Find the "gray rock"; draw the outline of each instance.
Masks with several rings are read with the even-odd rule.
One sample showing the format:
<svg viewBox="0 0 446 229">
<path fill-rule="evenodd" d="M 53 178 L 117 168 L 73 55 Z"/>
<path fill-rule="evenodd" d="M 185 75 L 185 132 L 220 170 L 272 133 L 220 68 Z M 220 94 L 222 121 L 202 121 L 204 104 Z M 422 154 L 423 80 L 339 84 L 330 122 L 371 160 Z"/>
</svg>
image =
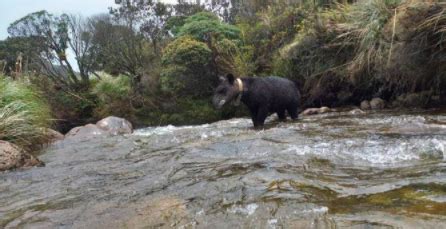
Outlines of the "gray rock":
<svg viewBox="0 0 446 229">
<path fill-rule="evenodd" d="M 360 107 L 361 110 L 369 110 L 371 109 L 371 105 L 369 101 L 367 100 L 365 100 L 361 102 Z"/>
<path fill-rule="evenodd" d="M 65 139 L 71 139 L 75 138 L 82 139 L 86 139 L 92 137 L 103 135 L 107 135 L 109 133 L 108 132 L 104 130 L 93 124 L 87 124 L 87 125 L 79 127 L 76 127 L 71 130 L 65 135 Z"/>
<path fill-rule="evenodd" d="M 371 109 L 373 110 L 377 110 L 384 109 L 385 107 L 385 101 L 380 98 L 373 98 L 370 102 Z"/>
<path fill-rule="evenodd" d="M 111 116 L 101 120 L 96 123 L 96 126 L 103 130 L 104 130 L 113 135 L 128 134 L 134 133 L 133 132 L 133 128 L 131 123 L 125 119 L 112 116 Z"/>
<path fill-rule="evenodd" d="M 27 153 L 22 149 L 16 145 L 5 141 L 0 140 L 0 171 L 10 170 L 13 169 L 25 167 L 40 166 L 44 165 L 44 163 L 32 155 Z"/>
</svg>

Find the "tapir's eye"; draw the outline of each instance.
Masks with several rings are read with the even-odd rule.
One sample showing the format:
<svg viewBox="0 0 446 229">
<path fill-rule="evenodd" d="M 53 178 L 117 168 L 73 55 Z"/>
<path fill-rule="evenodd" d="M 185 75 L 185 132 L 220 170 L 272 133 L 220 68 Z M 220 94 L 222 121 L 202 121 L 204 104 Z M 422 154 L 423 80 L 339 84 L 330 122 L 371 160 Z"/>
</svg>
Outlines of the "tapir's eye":
<svg viewBox="0 0 446 229">
<path fill-rule="evenodd" d="M 221 94 L 225 94 L 226 92 L 226 88 L 220 88 L 222 89 L 218 89 L 217 92 L 217 93 Z"/>
</svg>

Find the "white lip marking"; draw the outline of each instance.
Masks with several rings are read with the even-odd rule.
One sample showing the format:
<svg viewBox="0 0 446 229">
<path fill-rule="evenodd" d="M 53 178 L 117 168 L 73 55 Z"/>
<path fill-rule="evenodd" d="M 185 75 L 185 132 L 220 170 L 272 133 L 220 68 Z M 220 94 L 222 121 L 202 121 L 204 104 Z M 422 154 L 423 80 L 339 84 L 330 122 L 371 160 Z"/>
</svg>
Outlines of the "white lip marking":
<svg viewBox="0 0 446 229">
<path fill-rule="evenodd" d="M 226 100 L 222 100 L 219 102 L 219 106 L 223 106 L 226 102 Z"/>
</svg>

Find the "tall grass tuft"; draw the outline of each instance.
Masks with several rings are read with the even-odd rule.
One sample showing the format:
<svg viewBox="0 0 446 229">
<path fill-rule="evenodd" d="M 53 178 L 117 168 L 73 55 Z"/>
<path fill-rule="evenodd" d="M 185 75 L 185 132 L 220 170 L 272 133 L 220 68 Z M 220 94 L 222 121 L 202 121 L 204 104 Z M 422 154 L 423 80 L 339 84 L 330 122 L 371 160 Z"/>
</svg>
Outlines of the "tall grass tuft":
<svg viewBox="0 0 446 229">
<path fill-rule="evenodd" d="M 118 116 L 133 121 L 134 117 L 135 110 L 132 104 L 133 92 L 131 84 L 130 78 L 122 75 L 116 77 L 103 73 L 105 74 L 101 74 L 101 80 L 94 85 L 92 92 L 95 96 L 96 95 L 99 101 L 97 108 L 95 110 L 95 114 L 96 118 L 100 119 L 111 115 Z"/>
<path fill-rule="evenodd" d="M 52 124 L 49 107 L 40 94 L 35 88 L 27 84 L 10 80 L 3 76 L 0 76 L 0 140 L 8 141 L 29 150 L 36 149 L 48 141 L 47 130 Z"/>
<path fill-rule="evenodd" d="M 289 69 L 288 77 L 301 77 L 305 83 L 304 92 L 312 105 L 333 105 L 337 102 L 344 103 L 357 103 L 362 100 L 377 96 L 390 100 L 396 99 L 400 95 L 415 93 L 426 93 L 430 95 L 446 95 L 446 78 L 444 61 L 446 57 L 446 10 L 438 4 L 422 1 L 386 0 L 366 0 L 350 4 L 339 4 L 332 8 L 315 12 L 298 26 L 298 32 L 294 41 L 282 48 L 277 66 L 281 68 L 286 63 Z"/>
</svg>

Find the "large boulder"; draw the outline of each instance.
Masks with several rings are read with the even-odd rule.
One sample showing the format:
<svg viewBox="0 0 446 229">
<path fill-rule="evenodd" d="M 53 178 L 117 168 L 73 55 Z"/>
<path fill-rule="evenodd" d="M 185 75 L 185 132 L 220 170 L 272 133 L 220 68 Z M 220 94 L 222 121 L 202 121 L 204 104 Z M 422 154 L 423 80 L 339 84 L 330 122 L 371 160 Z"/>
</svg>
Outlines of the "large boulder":
<svg viewBox="0 0 446 229">
<path fill-rule="evenodd" d="M 372 110 L 380 110 L 385 108 L 385 101 L 383 99 L 379 98 L 373 98 L 370 102 L 370 106 Z"/>
<path fill-rule="evenodd" d="M 0 140 L 0 171 L 10 170 L 23 167 L 42 166 L 44 165 L 44 163 L 32 155 L 27 153 L 22 149 L 16 145 L 5 141 Z"/>
<path fill-rule="evenodd" d="M 98 121 L 97 124 L 88 124 L 84 126 L 76 127 L 71 130 L 65 135 L 65 139 L 88 139 L 92 137 L 107 135 L 111 135 L 132 134 L 133 130 L 132 124 L 128 121 L 124 119 L 112 116 L 111 116 Z"/>
<path fill-rule="evenodd" d="M 97 136 L 104 135 L 108 134 L 108 132 L 104 130 L 93 124 L 86 124 L 88 125 L 73 128 L 65 135 L 65 139 L 71 139 L 75 138 L 80 139 L 86 139 Z"/>
<path fill-rule="evenodd" d="M 97 127 L 98 127 L 104 130 L 113 135 L 128 134 L 134 133 L 133 132 L 133 128 L 131 123 L 125 119 L 112 116 L 111 116 L 101 120 L 96 123 Z"/>
</svg>

